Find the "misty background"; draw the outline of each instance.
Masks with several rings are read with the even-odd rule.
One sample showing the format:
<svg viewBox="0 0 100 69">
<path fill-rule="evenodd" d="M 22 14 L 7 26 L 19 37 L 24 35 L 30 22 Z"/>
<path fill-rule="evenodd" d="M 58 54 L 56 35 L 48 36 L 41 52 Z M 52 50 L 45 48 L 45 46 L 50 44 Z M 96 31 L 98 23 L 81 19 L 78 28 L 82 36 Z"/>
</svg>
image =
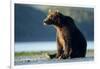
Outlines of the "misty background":
<svg viewBox="0 0 100 69">
<path fill-rule="evenodd" d="M 45 44 L 49 45 L 48 46 L 49 49 L 51 47 L 52 50 L 52 48 L 50 45 L 49 47 L 50 43 L 47 43 L 48 42 L 54 42 L 52 43 L 51 43 L 54 49 L 55 47 L 56 48 L 55 42 L 56 40 L 56 31 L 53 26 L 45 26 L 43 25 L 43 21 L 47 15 L 48 14 L 48 10 L 51 9 L 57 9 L 63 14 L 67 16 L 69 16 L 73 18 L 75 22 L 76 25 L 79 29 L 84 35 L 87 41 L 92 41 L 93 43 L 94 39 L 94 10 L 93 8 L 89 8 L 75 7 L 59 6 L 54 6 L 44 5 L 40 5 L 24 4 L 15 4 L 15 10 L 14 8 L 15 14 L 15 28 L 14 26 L 15 30 L 14 32 L 15 38 L 15 43 L 22 43 L 22 44 L 15 44 L 16 47 L 15 50 L 18 49 L 23 49 L 25 47 L 29 47 L 30 44 L 30 48 L 31 50 L 33 45 L 34 47 L 33 46 L 34 50 L 36 46 L 39 45 L 39 44 L 38 43 L 34 45 L 33 43 L 29 43 L 28 45 L 28 43 L 23 45 L 23 43 L 24 41 L 24 43 L 28 42 L 44 42 L 46 43 L 42 44 L 40 43 L 40 45 L 43 45 L 39 48 L 43 48 L 44 44 Z M 47 46 L 45 46 L 45 49 L 47 49 Z M 92 44 L 90 43 L 90 45 L 94 45 Z"/>
<path fill-rule="evenodd" d="M 46 17 L 48 13 L 48 9 L 58 9 L 62 14 L 72 17 L 74 19 L 77 26 L 84 35 L 88 41 L 93 41 L 94 39 L 94 9 L 92 8 L 86 8 L 68 7 L 54 6 L 36 5 L 20 4 L 15 4 L 15 42 L 23 42 L 38 41 L 55 41 L 56 39 L 55 40 L 56 34 L 55 36 L 56 32 L 55 29 L 51 26 L 44 26 L 43 23 L 44 18 Z"/>
</svg>

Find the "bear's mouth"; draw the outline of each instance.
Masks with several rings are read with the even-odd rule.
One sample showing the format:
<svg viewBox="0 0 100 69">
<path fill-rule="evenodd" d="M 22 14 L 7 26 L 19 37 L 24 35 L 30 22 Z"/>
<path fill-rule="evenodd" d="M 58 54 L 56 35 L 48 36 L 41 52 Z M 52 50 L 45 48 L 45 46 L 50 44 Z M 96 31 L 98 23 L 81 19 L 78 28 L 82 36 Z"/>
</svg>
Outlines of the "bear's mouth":
<svg viewBox="0 0 100 69">
<path fill-rule="evenodd" d="M 43 23 L 44 25 L 48 25 L 48 21 L 46 20 L 44 20 Z"/>
<path fill-rule="evenodd" d="M 44 21 L 44 25 L 51 25 L 52 23 L 52 21 Z"/>
<path fill-rule="evenodd" d="M 44 22 L 43 24 L 46 26 L 47 24 L 48 26 L 48 24 Z"/>
<path fill-rule="evenodd" d="M 51 25 L 55 23 L 55 21 L 51 19 L 44 19 L 43 23 L 45 24 L 43 25 Z"/>
</svg>

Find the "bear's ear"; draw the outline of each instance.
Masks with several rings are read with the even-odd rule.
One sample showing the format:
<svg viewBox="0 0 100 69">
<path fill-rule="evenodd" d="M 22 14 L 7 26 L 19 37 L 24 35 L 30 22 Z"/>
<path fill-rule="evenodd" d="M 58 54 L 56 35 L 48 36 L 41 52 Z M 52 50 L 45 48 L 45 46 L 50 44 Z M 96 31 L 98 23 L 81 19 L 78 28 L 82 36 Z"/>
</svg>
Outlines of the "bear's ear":
<svg viewBox="0 0 100 69">
<path fill-rule="evenodd" d="M 55 10 L 55 12 L 58 16 L 59 13 L 59 10 Z"/>
<path fill-rule="evenodd" d="M 59 10 L 55 10 L 56 13 L 59 13 Z"/>
<path fill-rule="evenodd" d="M 58 14 L 59 12 L 59 10 L 54 10 L 50 9 L 49 8 L 48 13 Z"/>
<path fill-rule="evenodd" d="M 51 13 L 53 11 L 50 9 L 49 8 L 48 13 Z"/>
</svg>

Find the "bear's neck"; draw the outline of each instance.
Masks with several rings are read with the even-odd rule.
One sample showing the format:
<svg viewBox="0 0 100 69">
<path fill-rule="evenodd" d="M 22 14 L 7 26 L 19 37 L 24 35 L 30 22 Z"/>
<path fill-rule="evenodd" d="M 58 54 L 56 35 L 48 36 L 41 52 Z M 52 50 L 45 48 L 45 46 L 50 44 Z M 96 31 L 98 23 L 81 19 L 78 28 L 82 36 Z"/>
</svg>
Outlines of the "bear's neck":
<svg viewBox="0 0 100 69">
<path fill-rule="evenodd" d="M 55 23 L 55 26 L 60 28 L 64 27 L 64 23 L 60 21 L 62 20 L 60 19 L 64 20 L 64 15 L 60 13 L 59 14 L 59 18 L 57 23 Z"/>
<path fill-rule="evenodd" d="M 64 16 L 64 15 L 60 13 L 59 16 L 60 14 L 60 19 L 62 20 L 58 21 L 59 22 L 54 25 L 57 31 L 59 29 L 60 30 L 64 27 L 71 29 L 69 30 L 74 30 L 76 27 L 74 21 L 71 17 L 67 16 Z"/>
<path fill-rule="evenodd" d="M 69 16 L 66 16 L 62 14 L 60 14 L 60 20 L 61 18 L 60 23 L 62 24 L 58 26 L 60 27 L 63 28 L 61 27 L 66 27 L 72 29 L 76 28 L 76 26 L 73 19 Z"/>
</svg>

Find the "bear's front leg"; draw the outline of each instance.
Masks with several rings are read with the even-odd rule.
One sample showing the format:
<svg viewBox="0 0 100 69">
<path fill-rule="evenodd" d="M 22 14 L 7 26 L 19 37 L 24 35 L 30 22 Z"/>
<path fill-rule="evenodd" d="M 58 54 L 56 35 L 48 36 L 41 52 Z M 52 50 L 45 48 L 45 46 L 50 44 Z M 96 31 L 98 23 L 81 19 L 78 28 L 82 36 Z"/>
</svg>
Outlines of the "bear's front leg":
<svg viewBox="0 0 100 69">
<path fill-rule="evenodd" d="M 67 48 L 66 50 L 65 48 L 62 58 L 64 59 L 69 58 L 72 52 L 72 48 Z"/>
<path fill-rule="evenodd" d="M 69 58 L 72 52 L 72 47 L 71 49 L 70 42 L 69 41 L 65 41 L 65 44 L 63 46 L 64 53 L 63 54 L 63 59 Z"/>
<path fill-rule="evenodd" d="M 56 58 L 57 58 L 61 59 L 64 51 L 63 50 L 63 49 L 58 39 L 57 40 L 57 53 Z"/>
<path fill-rule="evenodd" d="M 63 59 L 65 59 L 69 57 L 68 52 L 68 46 L 64 45 L 63 49 L 64 51 L 63 55 Z"/>
</svg>

